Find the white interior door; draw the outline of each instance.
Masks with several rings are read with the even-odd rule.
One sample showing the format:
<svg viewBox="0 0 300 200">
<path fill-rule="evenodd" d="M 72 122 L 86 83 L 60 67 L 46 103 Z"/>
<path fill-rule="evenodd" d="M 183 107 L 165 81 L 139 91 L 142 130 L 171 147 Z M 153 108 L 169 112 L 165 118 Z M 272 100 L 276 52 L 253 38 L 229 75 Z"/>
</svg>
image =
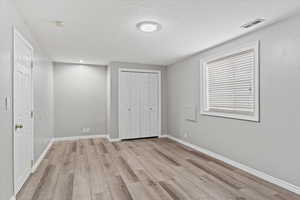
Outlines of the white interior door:
<svg viewBox="0 0 300 200">
<path fill-rule="evenodd" d="M 134 73 L 127 72 L 123 72 L 121 73 L 120 74 L 120 84 L 119 88 L 120 92 L 119 117 L 119 130 L 120 138 L 124 139 L 128 139 L 135 138 L 139 137 L 140 127 L 140 111 L 139 82 L 139 78 L 138 74 Z"/>
<path fill-rule="evenodd" d="M 14 119 L 14 176 L 15 194 L 19 191 L 31 172 L 33 156 L 33 122 L 32 115 L 33 105 L 32 74 L 33 49 L 29 43 L 14 29 L 14 57 L 13 80 L 13 97 Z"/>
<path fill-rule="evenodd" d="M 124 71 L 120 71 L 119 86 L 119 131 L 120 139 L 127 139 L 147 137 L 159 136 L 159 129 L 160 111 L 159 100 L 160 90 L 159 81 L 160 77 L 158 73 L 144 72 Z"/>
<path fill-rule="evenodd" d="M 159 83 L 159 78 L 157 73 L 143 73 L 143 78 L 140 85 L 142 86 L 140 93 L 141 93 L 141 133 L 140 137 L 149 137 L 158 136 L 159 134 L 159 111 Z"/>
<path fill-rule="evenodd" d="M 127 138 L 125 139 L 139 138 L 140 136 L 140 130 L 141 126 L 140 122 L 141 116 L 141 107 L 140 100 L 141 102 L 140 96 L 141 84 L 140 84 L 143 77 L 142 77 L 141 73 L 136 73 L 131 72 L 129 75 L 131 81 L 130 82 L 129 90 L 128 90 L 130 94 L 129 97 L 130 97 L 129 102 L 130 100 L 128 116 L 130 120 L 130 125 Z"/>
</svg>

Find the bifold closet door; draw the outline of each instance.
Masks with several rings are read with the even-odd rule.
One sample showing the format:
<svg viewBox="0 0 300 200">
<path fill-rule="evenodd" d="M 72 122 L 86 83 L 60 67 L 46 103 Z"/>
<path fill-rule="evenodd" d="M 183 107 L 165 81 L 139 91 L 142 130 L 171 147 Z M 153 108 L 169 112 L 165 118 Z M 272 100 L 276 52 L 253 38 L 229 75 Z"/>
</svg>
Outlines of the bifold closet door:
<svg viewBox="0 0 300 200">
<path fill-rule="evenodd" d="M 120 139 L 128 139 L 146 137 L 159 136 L 159 111 L 158 113 L 159 105 L 159 77 L 157 73 L 124 72 L 120 72 L 120 79 L 119 90 L 120 88 L 119 97 L 119 129 Z"/>
<path fill-rule="evenodd" d="M 159 129 L 158 126 L 159 115 L 158 110 L 159 91 L 158 78 L 159 78 L 157 73 L 145 73 L 141 84 L 142 88 L 141 93 L 141 129 L 140 136 L 143 137 L 147 137 L 158 136 Z"/>
<path fill-rule="evenodd" d="M 120 94 L 119 113 L 120 117 L 119 118 L 119 130 L 120 138 L 123 139 L 129 139 L 138 137 L 140 133 L 140 114 L 139 91 L 139 78 L 135 73 L 127 72 L 121 72 L 120 75 L 120 91 L 119 96 Z"/>
</svg>

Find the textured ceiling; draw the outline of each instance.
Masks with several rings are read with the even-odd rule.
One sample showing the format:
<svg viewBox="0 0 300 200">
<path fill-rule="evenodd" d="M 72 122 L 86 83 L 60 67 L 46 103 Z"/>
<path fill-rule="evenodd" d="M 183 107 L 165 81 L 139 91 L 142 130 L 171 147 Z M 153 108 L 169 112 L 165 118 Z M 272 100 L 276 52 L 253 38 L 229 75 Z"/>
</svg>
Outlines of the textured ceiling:
<svg viewBox="0 0 300 200">
<path fill-rule="evenodd" d="M 224 1 L 216 0 L 50 0 L 46 1 L 40 0 L 15 0 L 19 10 L 42 46 L 54 61 L 69 62 L 78 62 L 83 59 L 85 63 L 98 64 L 106 64 L 111 61 L 118 61 L 165 65 L 173 63 L 189 55 L 243 34 L 254 29 L 244 30 L 239 27 L 243 24 L 257 18 L 267 18 L 266 22 L 258 27 L 263 26 L 285 17 L 297 11 L 300 6 L 300 0 L 275 1 L 271 0 L 228 0 Z M 162 24 L 162 31 L 151 34 L 139 32 L 136 28 L 136 23 L 144 20 L 154 20 Z M 59 28 L 50 22 L 56 20 L 65 21 L 65 27 Z"/>
</svg>

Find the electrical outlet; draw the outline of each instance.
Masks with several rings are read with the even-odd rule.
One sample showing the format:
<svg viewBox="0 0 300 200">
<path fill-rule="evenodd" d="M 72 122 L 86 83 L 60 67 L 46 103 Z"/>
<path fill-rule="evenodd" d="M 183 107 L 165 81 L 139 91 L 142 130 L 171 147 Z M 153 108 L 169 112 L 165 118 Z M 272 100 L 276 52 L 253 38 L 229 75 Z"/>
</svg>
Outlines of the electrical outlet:
<svg viewBox="0 0 300 200">
<path fill-rule="evenodd" d="M 190 135 L 189 134 L 188 132 L 184 132 L 184 138 L 186 138 Z"/>
<path fill-rule="evenodd" d="M 90 128 L 82 128 L 82 132 L 85 133 L 89 133 L 90 132 Z"/>
<path fill-rule="evenodd" d="M 183 133 L 184 138 L 189 138 L 190 137 L 190 133 L 191 132 L 187 131 Z"/>
</svg>

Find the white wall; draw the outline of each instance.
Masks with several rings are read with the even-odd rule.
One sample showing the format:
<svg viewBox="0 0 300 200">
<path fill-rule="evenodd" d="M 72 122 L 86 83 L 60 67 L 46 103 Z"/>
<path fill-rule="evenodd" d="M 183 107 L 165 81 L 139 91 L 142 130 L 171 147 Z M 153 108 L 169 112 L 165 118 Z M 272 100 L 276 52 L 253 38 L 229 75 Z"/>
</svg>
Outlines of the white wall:
<svg viewBox="0 0 300 200">
<path fill-rule="evenodd" d="M 110 101 L 108 110 L 110 118 L 108 119 L 110 123 L 107 131 L 110 137 L 114 139 L 119 137 L 118 124 L 118 102 L 119 102 L 118 98 L 119 88 L 118 89 L 119 81 L 119 69 L 121 68 L 136 69 L 146 69 L 159 70 L 161 71 L 162 81 L 162 134 L 166 134 L 167 132 L 167 108 L 166 87 L 167 87 L 166 82 L 167 84 L 166 75 L 166 67 L 164 66 L 150 65 L 130 63 L 118 62 L 113 62 L 108 65 L 109 75 L 110 87 L 110 91 L 108 91 L 110 95 Z"/>
<path fill-rule="evenodd" d="M 287 20 L 260 30 L 198 54 L 167 68 L 168 91 L 168 133 L 176 137 L 207 149 L 227 157 L 231 159 L 296 185 L 300 187 L 300 161 L 299 157 L 300 125 L 299 121 L 300 117 L 300 58 L 299 54 L 300 50 L 300 15 Z M 229 51 L 248 42 L 256 41 L 261 40 L 260 91 L 261 121 L 260 123 L 200 115 L 199 110 L 200 99 L 199 94 L 200 89 L 199 66 L 200 59 L 213 55 L 218 52 Z M 196 105 L 198 109 L 198 122 L 193 122 L 185 121 L 183 115 L 183 108 L 190 105 Z M 184 138 L 184 133 L 190 133 L 189 138 Z"/>
<path fill-rule="evenodd" d="M 10 102 L 10 107 L 8 111 L 5 110 L 4 101 L 7 96 L 11 101 L 12 91 L 12 27 L 14 26 L 31 42 L 34 47 L 34 53 L 35 65 L 33 73 L 34 81 L 34 99 L 35 115 L 34 138 L 34 154 L 35 160 L 39 157 L 41 153 L 45 148 L 53 134 L 52 129 L 52 99 L 52 64 L 34 39 L 18 13 L 13 1 L 9 0 L 0 0 L 0 128 L 1 132 L 0 141 L 0 145 L 1 149 L 0 154 L 1 161 L 0 168 L 0 200 L 8 200 L 13 194 L 13 141 L 12 118 L 12 102 Z"/>
<path fill-rule="evenodd" d="M 106 134 L 106 98 L 107 92 L 106 68 L 105 66 L 85 65 L 59 63 L 55 63 L 54 68 L 54 94 L 55 110 L 54 114 L 55 124 L 55 137 L 83 136 L 88 135 L 102 135 Z M 82 128 L 89 128 L 90 132 L 83 132 Z"/>
</svg>

